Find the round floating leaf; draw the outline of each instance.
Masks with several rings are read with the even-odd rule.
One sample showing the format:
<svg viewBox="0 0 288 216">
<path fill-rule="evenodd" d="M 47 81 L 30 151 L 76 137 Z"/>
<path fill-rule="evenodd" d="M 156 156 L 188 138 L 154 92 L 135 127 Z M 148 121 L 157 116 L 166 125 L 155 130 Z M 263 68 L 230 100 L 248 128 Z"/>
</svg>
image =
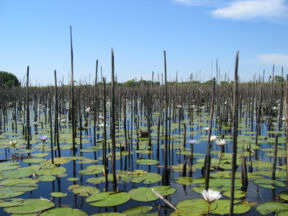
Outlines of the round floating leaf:
<svg viewBox="0 0 288 216">
<path fill-rule="evenodd" d="M 50 208 L 54 207 L 54 203 L 51 202 L 51 201 L 44 199 L 26 199 L 20 206 L 5 208 L 4 210 L 9 213 L 15 213 L 19 214 L 36 213 Z"/>
<path fill-rule="evenodd" d="M 40 157 L 44 157 L 48 156 L 48 153 L 36 153 L 31 156 L 39 158 L 39 157 L 42 158 Z"/>
<path fill-rule="evenodd" d="M 126 214 L 115 212 L 110 212 L 108 213 L 101 213 L 93 214 L 90 216 L 126 216 Z"/>
<path fill-rule="evenodd" d="M 279 211 L 276 216 L 287 216 L 288 214 L 288 210 L 284 211 L 286 210 L 282 211 Z"/>
<path fill-rule="evenodd" d="M 150 173 L 146 174 L 145 172 L 145 174 L 141 176 L 137 176 L 133 177 L 131 181 L 134 183 L 139 183 L 143 181 L 144 184 L 152 184 L 157 182 L 161 180 L 162 176 L 156 173 Z"/>
<path fill-rule="evenodd" d="M 79 171 L 79 174 L 84 175 L 90 175 L 99 174 L 103 172 L 103 170 L 104 166 L 102 165 L 89 165 L 91 166 L 87 166 L 87 168 Z"/>
<path fill-rule="evenodd" d="M 140 215 L 146 213 L 147 213 L 153 209 L 151 206 L 139 206 L 135 207 L 125 210 L 123 213 L 128 216 Z"/>
<path fill-rule="evenodd" d="M 244 191 L 234 191 L 234 198 L 237 198 L 235 199 L 245 197 L 247 193 Z M 224 193 L 222 194 L 228 197 L 231 197 L 231 190 L 227 191 Z"/>
<path fill-rule="evenodd" d="M 287 202 L 288 198 L 288 191 L 282 191 L 279 195 L 281 199 L 286 200 Z"/>
<path fill-rule="evenodd" d="M 217 200 L 211 204 L 211 208 L 213 208 L 213 211 L 212 209 L 211 213 L 216 214 L 222 215 L 229 214 L 230 210 L 230 200 Z M 236 204 L 240 202 L 237 200 L 235 200 L 233 210 L 234 214 L 243 214 L 247 212 L 251 209 L 251 206 L 247 204 Z"/>
<path fill-rule="evenodd" d="M 86 199 L 86 203 L 87 202 L 91 205 L 99 207 L 108 207 L 120 205 L 130 200 L 130 196 L 128 193 L 124 192 L 117 193 L 109 192 L 102 192 L 104 193 L 100 193 L 92 195 Z"/>
<path fill-rule="evenodd" d="M 288 204 L 281 203 L 279 202 L 273 201 L 271 202 L 267 202 L 263 203 L 258 206 L 257 206 L 256 210 L 262 215 L 266 215 L 274 212 L 278 212 L 284 210 L 288 210 Z"/>
<path fill-rule="evenodd" d="M 187 185 L 192 185 L 193 183 L 193 178 L 191 177 L 178 177 L 176 180 L 175 178 L 175 182 L 179 184 L 185 185 L 189 186 Z"/>
<path fill-rule="evenodd" d="M 147 159 L 140 159 L 135 162 L 142 165 L 157 165 L 159 162 L 157 160 Z"/>
<path fill-rule="evenodd" d="M 49 176 L 43 175 L 45 176 L 39 176 L 38 180 L 41 181 L 48 182 L 53 181 L 57 178 L 54 176 Z"/>
<path fill-rule="evenodd" d="M 45 158 L 27 158 L 29 159 L 24 159 L 23 162 L 26 163 L 41 163 L 47 160 L 43 159 Z"/>
<path fill-rule="evenodd" d="M 99 193 L 99 189 L 95 187 L 88 186 L 78 185 L 72 185 L 67 189 L 70 190 L 72 189 L 74 194 L 78 194 L 80 196 L 89 196 L 89 194 L 95 194 Z"/>
<path fill-rule="evenodd" d="M 67 193 L 57 192 L 52 192 L 50 195 L 54 197 L 58 197 L 58 198 L 62 197 L 66 197 L 67 195 Z"/>
<path fill-rule="evenodd" d="M 16 170 L 12 170 L 6 171 L 3 173 L 2 174 L 3 177 L 9 179 L 19 178 L 23 178 L 31 176 L 34 172 L 34 170 L 28 167 L 23 167 L 25 168 L 19 168 Z"/>
<path fill-rule="evenodd" d="M 14 179 L 6 179 L 0 182 L 0 185 L 11 186 L 37 186 L 38 179 L 37 181 L 37 179 L 27 178 L 18 178 Z"/>
<path fill-rule="evenodd" d="M 80 179 L 76 177 L 71 177 L 66 179 L 68 181 L 78 181 Z"/>
<path fill-rule="evenodd" d="M 58 176 L 64 174 L 66 172 L 66 168 L 62 167 L 54 167 L 46 169 L 41 169 L 35 173 L 39 174 L 37 175 L 53 175 Z"/>
<path fill-rule="evenodd" d="M 130 190 L 129 193 L 130 194 L 132 199 L 138 201 L 143 202 L 147 202 L 157 200 L 159 197 L 155 195 L 152 191 L 152 188 L 156 191 L 163 196 L 171 195 L 172 194 L 177 190 L 169 186 L 154 186 L 156 187 L 139 187 L 135 189 Z"/>
<path fill-rule="evenodd" d="M 25 199 L 18 198 L 13 199 L 4 201 L 2 201 L 0 203 L 0 207 L 4 208 L 7 207 L 17 206 L 22 204 L 24 200 Z"/>
<path fill-rule="evenodd" d="M 54 208 L 56 209 L 51 209 L 42 213 L 41 212 L 41 216 L 62 216 L 66 215 L 73 216 L 86 216 L 88 215 L 84 212 L 78 209 L 66 208 Z"/>
<path fill-rule="evenodd" d="M 25 193 L 22 191 L 16 191 L 14 187 L 0 187 L 0 198 L 3 199 L 15 197 L 21 195 Z"/>
<path fill-rule="evenodd" d="M 71 161 L 68 157 L 56 157 L 58 158 L 54 158 L 54 164 L 65 164 Z M 52 162 L 50 159 L 48 162 Z"/>
<path fill-rule="evenodd" d="M 202 214 L 206 214 L 208 210 L 208 203 L 203 199 L 188 199 L 190 200 L 185 200 L 180 202 L 176 205 L 177 211 L 174 215 L 181 215 L 182 212 L 182 215 L 189 215 L 195 213 Z M 210 211 L 214 209 L 210 208 Z"/>
</svg>

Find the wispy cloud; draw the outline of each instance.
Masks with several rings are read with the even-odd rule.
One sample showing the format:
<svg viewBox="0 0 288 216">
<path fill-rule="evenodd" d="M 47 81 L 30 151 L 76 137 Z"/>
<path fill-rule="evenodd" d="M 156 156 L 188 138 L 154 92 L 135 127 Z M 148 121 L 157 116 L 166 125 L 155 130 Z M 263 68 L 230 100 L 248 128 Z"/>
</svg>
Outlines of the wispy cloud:
<svg viewBox="0 0 288 216">
<path fill-rule="evenodd" d="M 172 0 L 172 1 L 183 5 L 190 6 L 212 6 L 214 7 L 219 5 L 223 0 Z"/>
<path fill-rule="evenodd" d="M 288 54 L 271 53 L 269 54 L 261 54 L 257 56 L 257 60 L 265 64 L 270 64 L 268 65 L 276 64 L 276 65 L 288 67 Z"/>
<path fill-rule="evenodd" d="M 228 5 L 219 8 L 212 11 L 212 15 L 217 18 L 222 18 L 238 20 L 266 19 L 269 20 L 273 19 L 277 19 L 285 17 L 288 15 L 288 8 L 285 2 L 287 0 L 238 0 L 230 2 Z"/>
</svg>

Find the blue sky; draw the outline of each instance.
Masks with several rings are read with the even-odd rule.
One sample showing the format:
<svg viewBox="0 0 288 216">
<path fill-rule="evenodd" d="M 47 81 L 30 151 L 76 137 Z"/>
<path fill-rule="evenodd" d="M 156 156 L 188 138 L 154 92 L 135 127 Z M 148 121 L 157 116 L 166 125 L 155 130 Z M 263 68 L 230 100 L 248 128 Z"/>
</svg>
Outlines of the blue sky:
<svg viewBox="0 0 288 216">
<path fill-rule="evenodd" d="M 215 76 L 215 63 L 218 58 L 222 80 L 225 76 L 232 79 L 236 52 L 240 50 L 239 74 L 240 80 L 247 81 L 252 80 L 254 76 L 260 76 L 265 69 L 266 79 L 272 72 L 272 65 L 276 63 L 276 75 L 280 75 L 282 65 L 286 75 L 288 67 L 288 44 L 287 40 L 288 30 L 288 2 L 284 0 L 80 0 L 0 0 L 0 26 L 1 30 L 0 43 L 0 70 L 11 72 L 23 80 L 26 73 L 26 66 L 30 65 L 30 78 L 33 85 L 46 85 L 54 83 L 53 71 L 57 69 L 58 79 L 67 83 L 70 70 L 70 58 L 69 25 L 73 26 L 74 66 L 75 80 L 82 83 L 94 81 L 95 61 L 99 58 L 99 64 L 103 69 L 103 75 L 110 79 L 111 68 L 110 63 L 112 47 L 115 53 L 115 70 L 119 81 L 124 81 L 136 78 L 150 79 L 153 70 L 156 78 L 163 72 L 163 50 L 167 51 L 168 80 L 174 80 L 178 70 L 179 80 L 187 80 L 192 72 L 193 78 L 203 81 Z"/>
</svg>

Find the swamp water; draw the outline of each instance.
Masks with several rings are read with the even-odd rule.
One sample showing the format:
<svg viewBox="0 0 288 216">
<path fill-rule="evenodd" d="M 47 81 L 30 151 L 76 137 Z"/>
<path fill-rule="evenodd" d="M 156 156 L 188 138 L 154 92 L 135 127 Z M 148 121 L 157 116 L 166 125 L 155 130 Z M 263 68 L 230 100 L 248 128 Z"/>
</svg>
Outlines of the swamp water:
<svg viewBox="0 0 288 216">
<path fill-rule="evenodd" d="M 164 116 L 164 113 L 153 113 L 152 118 L 151 150 L 148 138 L 142 138 L 136 135 L 137 130 L 147 130 L 147 123 L 143 113 L 139 113 L 138 118 L 139 127 L 135 128 L 135 120 L 131 118 L 128 108 L 127 113 L 127 124 L 129 152 L 125 147 L 125 138 L 122 120 L 116 124 L 116 165 L 118 193 L 112 193 L 111 154 L 111 139 L 107 139 L 107 153 L 109 169 L 109 179 L 108 193 L 104 193 L 105 178 L 103 176 L 102 151 L 103 121 L 97 122 L 97 144 L 93 144 L 93 120 L 91 113 L 85 114 L 89 126 L 77 131 L 77 154 L 73 157 L 72 146 L 72 133 L 71 126 L 68 122 L 68 114 L 62 114 L 60 124 L 60 137 L 61 158 L 54 158 L 54 166 L 51 162 L 50 135 L 49 122 L 45 124 L 43 111 L 39 112 L 39 122 L 31 124 L 32 131 L 31 150 L 26 149 L 26 142 L 22 133 L 22 121 L 18 121 L 18 132 L 12 129 L 12 120 L 2 131 L 0 137 L 0 171 L 0 215 L 26 216 L 35 215 L 47 216 L 52 215 L 67 215 L 74 216 L 97 215 L 106 212 L 119 212 L 106 215 L 184 215 L 196 215 L 207 214 L 208 205 L 200 194 L 204 187 L 204 179 L 201 172 L 204 162 L 206 147 L 208 138 L 209 114 L 206 107 L 195 109 L 189 115 L 187 107 L 184 107 L 184 119 L 179 123 L 178 118 L 169 120 L 169 142 L 168 165 L 170 169 L 169 186 L 162 186 L 162 175 L 164 164 L 164 122 L 162 117 L 160 130 L 159 151 L 157 151 L 157 123 L 160 116 Z M 284 128 L 280 131 L 268 131 L 265 123 L 261 123 L 261 132 L 256 141 L 255 122 L 252 132 L 250 119 L 243 118 L 239 121 L 237 165 L 234 212 L 246 215 L 262 215 L 281 210 L 277 215 L 288 215 L 288 204 L 284 204 L 288 198 L 285 161 L 286 157 L 285 145 L 286 145 Z M 213 120 L 212 134 L 220 138 L 223 134 L 227 143 L 224 147 L 221 161 L 219 161 L 221 147 L 216 145 L 216 139 L 212 143 L 210 188 L 221 192 L 222 198 L 210 205 L 210 215 L 229 214 L 231 182 L 232 134 L 229 126 L 223 126 L 219 131 L 218 122 Z M 247 192 L 241 191 L 240 169 L 242 150 L 246 158 L 249 182 Z M 279 136 L 276 175 L 276 179 L 272 181 L 272 172 L 273 154 L 276 134 Z M 152 187 L 179 209 L 175 212 L 160 199 L 152 193 Z M 184 160 L 192 155 L 192 173 L 186 172 L 182 177 Z M 110 138 L 110 124 L 107 124 L 107 134 Z M 42 142 L 39 136 L 48 136 L 47 140 Z M 184 123 L 186 127 L 186 136 L 184 139 Z M 52 148 L 56 155 L 56 145 Z M 186 162 L 187 170 L 189 170 L 189 162 Z M 83 114 L 83 124 L 86 119 Z"/>
</svg>

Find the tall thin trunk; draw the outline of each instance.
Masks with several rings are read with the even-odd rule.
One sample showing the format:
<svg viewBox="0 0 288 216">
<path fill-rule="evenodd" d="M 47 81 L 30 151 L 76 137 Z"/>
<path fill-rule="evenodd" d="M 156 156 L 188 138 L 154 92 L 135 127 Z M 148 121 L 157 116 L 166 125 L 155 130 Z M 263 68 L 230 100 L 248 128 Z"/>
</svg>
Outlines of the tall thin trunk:
<svg viewBox="0 0 288 216">
<path fill-rule="evenodd" d="M 116 168 L 116 154 L 115 150 L 116 148 L 115 129 L 115 91 L 114 72 L 114 52 L 112 48 L 111 55 L 111 60 L 112 74 L 111 78 L 112 86 L 111 105 L 111 130 L 112 148 L 112 157 L 111 164 L 113 179 L 113 191 L 116 191 L 117 187 Z"/>
<path fill-rule="evenodd" d="M 236 56 L 235 65 L 234 82 L 233 101 L 233 139 L 232 158 L 232 169 L 231 190 L 230 209 L 230 216 L 233 216 L 234 194 L 235 184 L 236 160 L 237 160 L 237 145 L 238 125 L 238 97 L 239 99 L 238 90 L 238 71 L 239 55 L 239 51 L 238 51 Z"/>
<path fill-rule="evenodd" d="M 54 71 L 55 85 L 55 107 L 54 114 L 55 112 L 54 121 L 54 141 L 55 139 L 54 143 L 56 144 L 58 153 L 58 157 L 61 157 L 61 153 L 59 141 L 59 128 L 58 111 L 58 96 L 57 81 L 57 77 L 56 70 Z"/>
<path fill-rule="evenodd" d="M 26 91 L 26 134 L 27 144 L 27 148 L 30 149 L 31 130 L 30 123 L 30 119 L 29 102 L 29 66 L 27 66 L 27 70 Z"/>
<path fill-rule="evenodd" d="M 75 141 L 76 133 L 75 110 L 75 106 L 74 89 L 74 76 L 73 59 L 73 51 L 72 34 L 72 26 L 70 26 L 70 46 L 71 64 L 71 99 L 71 108 L 72 132 L 72 138 L 73 152 L 73 156 L 77 155 L 76 154 L 76 145 Z"/>
</svg>

